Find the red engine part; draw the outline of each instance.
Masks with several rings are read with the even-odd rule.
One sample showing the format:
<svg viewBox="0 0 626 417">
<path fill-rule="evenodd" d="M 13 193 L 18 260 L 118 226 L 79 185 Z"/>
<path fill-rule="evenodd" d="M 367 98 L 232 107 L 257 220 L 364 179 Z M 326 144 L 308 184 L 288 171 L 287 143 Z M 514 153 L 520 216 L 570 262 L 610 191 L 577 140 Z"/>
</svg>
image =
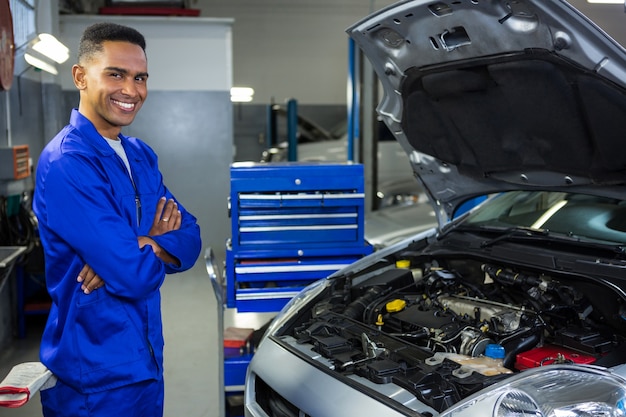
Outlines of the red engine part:
<svg viewBox="0 0 626 417">
<path fill-rule="evenodd" d="M 521 370 L 558 363 L 592 364 L 596 361 L 596 357 L 576 352 L 566 348 L 552 345 L 546 345 L 518 354 L 516 357 L 515 369 Z"/>
</svg>

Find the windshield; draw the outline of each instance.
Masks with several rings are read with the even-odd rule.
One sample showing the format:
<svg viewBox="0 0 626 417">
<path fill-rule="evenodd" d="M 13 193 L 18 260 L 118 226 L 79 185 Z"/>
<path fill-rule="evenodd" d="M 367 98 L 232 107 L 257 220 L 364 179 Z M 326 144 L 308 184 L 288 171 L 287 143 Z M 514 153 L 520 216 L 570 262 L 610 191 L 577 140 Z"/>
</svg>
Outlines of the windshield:
<svg viewBox="0 0 626 417">
<path fill-rule="evenodd" d="M 540 192 L 516 191 L 502 193 L 485 202 L 480 209 L 470 214 L 462 224 L 467 225 L 498 228 L 512 228 L 516 227 L 543 230 L 553 234 L 562 234 L 583 240 L 607 242 L 621 244 L 626 242 L 626 200 L 613 199 L 580 194 L 557 192 Z"/>
</svg>

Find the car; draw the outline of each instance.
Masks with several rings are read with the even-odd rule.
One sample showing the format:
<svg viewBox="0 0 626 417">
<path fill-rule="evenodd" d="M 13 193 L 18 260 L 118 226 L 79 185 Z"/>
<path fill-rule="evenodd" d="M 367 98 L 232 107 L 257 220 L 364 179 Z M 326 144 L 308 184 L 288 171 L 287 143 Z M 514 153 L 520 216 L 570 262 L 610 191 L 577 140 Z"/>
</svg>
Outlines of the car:
<svg viewBox="0 0 626 417">
<path fill-rule="evenodd" d="M 247 417 L 286 416 L 417 416 L 440 417 L 491 416 L 626 416 L 626 153 L 623 146 L 626 127 L 626 51 L 568 3 L 558 0 L 479 1 L 463 0 L 448 2 L 409 0 L 385 7 L 346 30 L 371 63 L 385 92 L 377 110 L 404 150 L 434 210 L 437 226 L 384 247 L 304 289 L 281 310 L 265 331 L 247 371 L 243 408 Z"/>
</svg>

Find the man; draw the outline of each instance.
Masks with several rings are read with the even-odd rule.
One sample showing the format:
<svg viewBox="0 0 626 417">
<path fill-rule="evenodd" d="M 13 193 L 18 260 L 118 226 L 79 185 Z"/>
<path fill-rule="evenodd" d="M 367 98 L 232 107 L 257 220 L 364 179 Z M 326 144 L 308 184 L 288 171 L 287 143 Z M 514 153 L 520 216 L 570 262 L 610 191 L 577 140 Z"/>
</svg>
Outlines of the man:
<svg viewBox="0 0 626 417">
<path fill-rule="evenodd" d="M 42 337 L 40 359 L 59 379 L 55 387 L 40 392 L 44 416 L 163 416 L 163 342 L 159 290 L 166 273 L 181 272 L 193 266 L 201 249 L 200 232 L 195 217 L 186 211 L 164 185 L 155 154 L 143 141 L 120 134 L 122 127 L 131 124 L 146 98 L 148 76 L 144 37 L 132 28 L 109 23 L 98 23 L 87 28 L 81 38 L 76 65 L 72 67 L 73 80 L 80 93 L 79 108 L 72 110 L 70 121 L 44 149 L 38 164 L 33 207 L 39 221 L 39 229 L 45 253 L 47 287 L 52 299 L 52 308 Z"/>
</svg>

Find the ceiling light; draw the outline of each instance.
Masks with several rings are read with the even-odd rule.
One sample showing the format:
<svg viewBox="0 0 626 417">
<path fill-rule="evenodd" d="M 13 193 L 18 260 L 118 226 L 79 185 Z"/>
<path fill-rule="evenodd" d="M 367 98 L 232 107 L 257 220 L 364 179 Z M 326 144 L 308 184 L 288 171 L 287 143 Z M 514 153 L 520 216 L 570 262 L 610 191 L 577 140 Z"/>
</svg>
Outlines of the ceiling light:
<svg viewBox="0 0 626 417">
<path fill-rule="evenodd" d="M 28 43 L 24 54 L 24 58 L 28 64 L 36 68 L 58 76 L 56 65 L 61 64 L 69 59 L 69 49 L 52 35 L 45 33 L 38 35 Z"/>
<path fill-rule="evenodd" d="M 43 32 L 36 37 L 32 45 L 32 49 L 60 64 L 64 63 L 69 57 L 69 49 L 52 35 Z"/>
<path fill-rule="evenodd" d="M 587 0 L 588 3 L 601 4 L 624 4 L 626 7 L 626 1 L 624 0 Z"/>
<path fill-rule="evenodd" d="M 54 75 L 58 75 L 58 71 L 54 65 L 45 61 L 34 56 L 29 53 L 25 53 L 24 58 L 28 64 L 34 67 L 39 69 L 50 73 Z"/>
<path fill-rule="evenodd" d="M 232 87 L 230 90 L 231 102 L 251 102 L 253 98 L 254 93 L 254 89 L 247 87 Z"/>
</svg>

